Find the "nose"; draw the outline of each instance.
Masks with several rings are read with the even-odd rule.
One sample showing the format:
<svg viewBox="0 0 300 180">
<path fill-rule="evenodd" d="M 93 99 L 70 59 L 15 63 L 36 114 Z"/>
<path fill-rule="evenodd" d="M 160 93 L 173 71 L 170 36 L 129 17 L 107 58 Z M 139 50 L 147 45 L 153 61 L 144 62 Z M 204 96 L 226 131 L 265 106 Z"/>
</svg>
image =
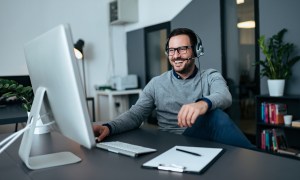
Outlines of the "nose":
<svg viewBox="0 0 300 180">
<path fill-rule="evenodd" d="M 173 58 L 175 58 L 175 59 L 181 56 L 178 49 L 177 48 L 174 52 Z"/>
</svg>

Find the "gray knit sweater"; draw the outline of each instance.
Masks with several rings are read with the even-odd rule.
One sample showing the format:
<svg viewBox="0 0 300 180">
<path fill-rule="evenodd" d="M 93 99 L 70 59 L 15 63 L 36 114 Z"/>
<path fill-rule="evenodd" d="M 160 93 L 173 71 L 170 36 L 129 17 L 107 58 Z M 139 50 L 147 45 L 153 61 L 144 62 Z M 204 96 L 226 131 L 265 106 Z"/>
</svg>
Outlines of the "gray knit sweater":
<svg viewBox="0 0 300 180">
<path fill-rule="evenodd" d="M 204 97 L 208 99 L 212 102 L 211 110 L 217 108 L 225 109 L 230 106 L 232 102 L 232 98 L 227 86 L 226 82 L 220 73 L 213 69 L 206 69 L 208 70 L 198 71 L 195 77 L 190 79 L 179 79 L 175 77 L 172 70 L 166 72 L 159 76 L 153 78 L 145 87 L 141 95 L 137 101 L 136 104 L 131 107 L 130 110 L 122 114 L 112 121 L 108 123 L 111 131 L 110 134 L 114 134 L 119 133 L 139 127 L 142 123 L 151 114 L 154 109 L 156 109 L 158 124 L 160 130 L 181 134 L 187 128 L 180 128 L 177 124 L 177 115 L 182 105 L 195 102 L 198 99 Z"/>
</svg>

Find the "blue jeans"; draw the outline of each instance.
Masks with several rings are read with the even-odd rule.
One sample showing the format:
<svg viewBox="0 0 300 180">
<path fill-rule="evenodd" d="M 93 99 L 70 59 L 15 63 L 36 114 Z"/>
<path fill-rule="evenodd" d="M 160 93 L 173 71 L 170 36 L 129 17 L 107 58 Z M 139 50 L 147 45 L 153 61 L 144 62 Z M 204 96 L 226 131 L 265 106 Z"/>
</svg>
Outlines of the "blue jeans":
<svg viewBox="0 0 300 180">
<path fill-rule="evenodd" d="M 199 138 L 201 139 L 214 141 L 235 146 L 237 146 L 247 148 L 254 148 L 254 147 L 246 137 L 231 119 L 226 113 L 219 109 L 215 109 L 206 113 L 206 114 L 198 117 L 195 123 L 192 127 L 188 128 L 184 131 L 183 135 Z"/>
</svg>

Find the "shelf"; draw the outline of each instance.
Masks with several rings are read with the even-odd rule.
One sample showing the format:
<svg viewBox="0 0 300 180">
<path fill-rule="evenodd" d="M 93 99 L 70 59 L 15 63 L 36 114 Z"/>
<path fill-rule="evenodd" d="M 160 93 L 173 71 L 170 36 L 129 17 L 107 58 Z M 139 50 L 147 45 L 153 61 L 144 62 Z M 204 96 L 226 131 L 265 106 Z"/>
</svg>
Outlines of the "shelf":
<svg viewBox="0 0 300 180">
<path fill-rule="evenodd" d="M 300 140 L 299 142 L 300 134 L 300 128 L 298 127 L 294 127 L 282 124 L 276 124 L 266 123 L 262 121 L 261 106 L 263 102 L 270 103 L 282 103 L 287 105 L 287 114 L 289 114 L 293 115 L 293 119 L 300 119 L 300 109 L 298 108 L 300 104 L 300 96 L 298 95 L 294 95 L 277 97 L 273 97 L 266 95 L 258 95 L 260 96 L 256 96 L 256 102 L 255 100 L 256 110 L 256 144 L 259 149 L 262 145 L 262 139 L 264 139 L 261 134 L 263 130 L 267 130 L 265 134 L 268 134 L 269 138 L 268 136 L 269 141 L 267 142 L 272 148 L 276 149 L 276 145 L 274 145 L 272 140 L 273 134 L 274 133 L 278 131 L 283 133 L 288 147 L 291 148 L 296 149 L 300 151 Z M 267 150 L 260 149 L 261 151 L 265 151 L 269 153 L 278 155 L 282 156 L 291 157 L 298 159 L 300 159 L 298 156 L 288 155 Z M 275 129 L 275 132 L 274 131 L 274 130 L 271 129 Z M 268 135 L 263 135 L 266 136 Z"/>
<path fill-rule="evenodd" d="M 300 155 L 299 154 L 295 155 L 290 154 L 286 153 L 275 152 L 262 150 L 262 149 L 257 150 L 260 152 L 266 152 L 273 155 L 277 155 L 289 158 L 295 159 L 299 159 L 300 161 Z"/>
<path fill-rule="evenodd" d="M 129 95 L 136 95 L 140 96 L 142 92 L 142 89 L 133 89 L 129 90 L 124 90 L 118 91 L 108 90 L 100 91 L 96 91 L 95 98 L 96 119 L 96 121 L 100 121 L 104 122 L 112 120 L 118 116 L 119 115 L 125 112 L 130 108 L 129 103 Z"/>
<path fill-rule="evenodd" d="M 294 127 L 282 124 L 272 124 L 261 122 L 257 122 L 258 127 L 259 126 L 271 128 L 284 128 L 291 129 L 300 130 L 300 127 Z"/>
<path fill-rule="evenodd" d="M 290 99 L 294 100 L 299 99 L 300 101 L 300 95 L 294 95 L 280 96 L 275 96 L 263 95 L 259 95 L 255 97 L 258 97 L 256 98 L 263 99 L 268 99 L 275 100 Z"/>
</svg>

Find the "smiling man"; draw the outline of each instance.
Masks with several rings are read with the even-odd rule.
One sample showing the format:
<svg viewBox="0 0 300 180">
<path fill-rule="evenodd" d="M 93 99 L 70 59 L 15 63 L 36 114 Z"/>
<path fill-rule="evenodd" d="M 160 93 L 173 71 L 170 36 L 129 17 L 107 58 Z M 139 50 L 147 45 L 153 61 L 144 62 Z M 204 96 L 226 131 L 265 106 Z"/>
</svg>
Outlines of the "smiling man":
<svg viewBox="0 0 300 180">
<path fill-rule="evenodd" d="M 158 126 L 160 130 L 199 138 L 247 148 L 252 148 L 253 146 L 229 117 L 223 110 L 231 105 L 232 98 L 227 86 L 226 82 L 220 73 L 213 69 L 201 70 L 195 64 L 195 60 L 204 54 L 201 39 L 192 30 L 185 28 L 173 29 L 167 40 L 165 52 L 173 69 L 153 78 L 145 87 L 140 97 L 135 105 L 115 119 L 106 124 L 93 126 L 95 135 L 99 141 L 110 135 L 130 130 L 139 127 L 142 123 L 151 113 L 155 109 L 157 113 Z"/>
</svg>

